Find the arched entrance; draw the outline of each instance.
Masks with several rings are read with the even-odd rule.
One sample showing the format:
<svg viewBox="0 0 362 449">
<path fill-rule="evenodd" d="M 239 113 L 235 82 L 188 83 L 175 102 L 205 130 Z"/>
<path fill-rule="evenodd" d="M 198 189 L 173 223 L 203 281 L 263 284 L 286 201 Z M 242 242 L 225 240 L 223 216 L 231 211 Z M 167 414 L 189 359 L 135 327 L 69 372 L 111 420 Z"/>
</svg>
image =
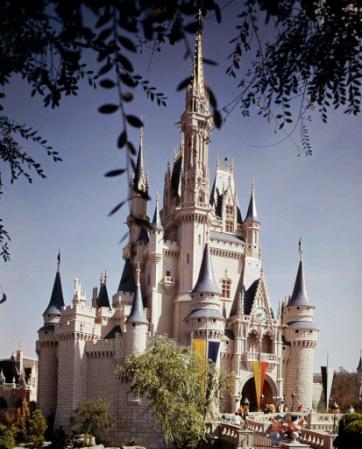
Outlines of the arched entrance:
<svg viewBox="0 0 362 449">
<path fill-rule="evenodd" d="M 251 377 L 244 385 L 242 391 L 241 406 L 245 398 L 249 399 L 250 404 L 249 409 L 251 411 L 257 411 L 257 401 L 254 377 Z M 261 409 L 263 409 L 266 404 L 276 403 L 274 399 L 272 399 L 276 397 L 276 392 L 272 390 L 276 389 L 275 385 L 272 385 L 272 380 L 267 376 L 264 383 L 263 387 L 261 403 Z"/>
</svg>

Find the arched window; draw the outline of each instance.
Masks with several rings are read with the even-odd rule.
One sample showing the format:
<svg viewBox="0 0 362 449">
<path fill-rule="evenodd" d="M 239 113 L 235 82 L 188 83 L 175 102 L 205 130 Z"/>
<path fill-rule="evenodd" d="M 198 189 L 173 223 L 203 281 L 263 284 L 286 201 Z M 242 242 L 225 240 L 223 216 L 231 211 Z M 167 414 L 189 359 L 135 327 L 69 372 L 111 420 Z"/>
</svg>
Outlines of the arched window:
<svg viewBox="0 0 362 449">
<path fill-rule="evenodd" d="M 262 342 L 262 348 L 261 352 L 266 353 L 272 353 L 272 340 L 270 335 L 269 334 L 265 334 L 263 337 Z"/>
<path fill-rule="evenodd" d="M 256 353 L 259 352 L 259 341 L 255 330 L 248 335 L 247 344 L 248 352 Z"/>
<path fill-rule="evenodd" d="M 221 293 L 222 291 L 221 295 L 224 299 L 225 298 L 229 299 L 231 295 L 231 280 L 228 278 L 224 278 L 223 280 L 222 278 Z"/>
</svg>

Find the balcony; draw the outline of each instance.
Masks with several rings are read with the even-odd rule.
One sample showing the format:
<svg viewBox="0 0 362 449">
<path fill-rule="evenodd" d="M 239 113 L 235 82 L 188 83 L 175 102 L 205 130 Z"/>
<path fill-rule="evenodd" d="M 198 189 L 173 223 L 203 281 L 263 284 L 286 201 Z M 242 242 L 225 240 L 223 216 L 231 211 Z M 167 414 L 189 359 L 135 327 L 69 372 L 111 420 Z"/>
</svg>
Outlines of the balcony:
<svg viewBox="0 0 362 449">
<path fill-rule="evenodd" d="M 265 361 L 269 363 L 268 370 L 267 368 L 268 373 L 270 371 L 276 366 L 277 362 L 277 357 L 275 354 L 267 353 L 248 352 L 244 352 L 242 355 L 242 360 L 244 363 L 247 369 L 251 370 L 252 368 L 252 363 L 255 361 Z"/>
</svg>

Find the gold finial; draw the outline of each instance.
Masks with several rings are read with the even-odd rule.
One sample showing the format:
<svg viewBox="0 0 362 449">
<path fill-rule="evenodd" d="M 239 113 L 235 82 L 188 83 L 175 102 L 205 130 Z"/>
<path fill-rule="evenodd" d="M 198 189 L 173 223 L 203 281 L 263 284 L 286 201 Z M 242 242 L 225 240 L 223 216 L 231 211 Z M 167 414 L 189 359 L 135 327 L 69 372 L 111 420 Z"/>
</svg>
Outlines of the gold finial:
<svg viewBox="0 0 362 449">
<path fill-rule="evenodd" d="M 101 273 L 100 276 L 100 285 L 102 285 L 103 281 L 103 273 Z"/>
<path fill-rule="evenodd" d="M 107 278 L 107 271 L 105 268 L 104 279 L 104 284 L 106 284 Z"/>
<path fill-rule="evenodd" d="M 300 259 L 300 261 L 303 261 L 303 252 L 302 237 L 300 237 L 298 245 L 298 251 Z"/>
<path fill-rule="evenodd" d="M 136 282 L 137 286 L 140 286 L 140 274 L 141 272 L 140 263 L 138 260 L 136 270 Z"/>
</svg>

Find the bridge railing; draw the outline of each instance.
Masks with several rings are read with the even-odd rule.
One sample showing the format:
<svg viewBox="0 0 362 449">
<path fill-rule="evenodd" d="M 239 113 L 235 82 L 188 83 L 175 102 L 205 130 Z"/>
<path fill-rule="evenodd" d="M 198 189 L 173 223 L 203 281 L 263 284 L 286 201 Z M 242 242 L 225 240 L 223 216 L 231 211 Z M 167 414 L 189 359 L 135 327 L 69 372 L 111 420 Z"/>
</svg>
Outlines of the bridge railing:
<svg viewBox="0 0 362 449">
<path fill-rule="evenodd" d="M 333 449 L 333 442 L 336 437 L 336 435 L 326 433 L 319 430 L 303 429 L 301 437 L 299 441 L 302 443 L 307 444 L 314 449 Z"/>
</svg>

